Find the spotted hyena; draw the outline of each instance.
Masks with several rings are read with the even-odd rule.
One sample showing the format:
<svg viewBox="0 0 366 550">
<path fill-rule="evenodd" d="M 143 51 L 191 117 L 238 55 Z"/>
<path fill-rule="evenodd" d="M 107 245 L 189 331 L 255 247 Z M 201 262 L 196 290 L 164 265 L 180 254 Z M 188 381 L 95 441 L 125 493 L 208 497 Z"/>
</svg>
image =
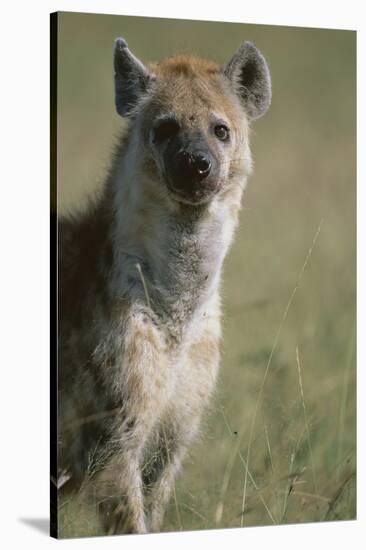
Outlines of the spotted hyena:
<svg viewBox="0 0 366 550">
<path fill-rule="evenodd" d="M 249 127 L 252 120 L 264 114 L 271 101 L 270 75 L 265 59 L 253 44 L 244 42 L 226 66 L 191 56 L 171 57 L 158 64 L 145 65 L 134 56 L 123 39 L 114 42 L 115 102 L 117 113 L 128 120 L 128 129 L 120 140 L 103 190 L 83 214 L 58 220 L 59 246 L 59 439 L 58 462 L 60 487 L 79 487 L 98 501 L 102 524 L 108 533 L 157 531 L 161 528 L 165 509 L 183 460 L 199 429 L 201 417 L 215 386 L 220 356 L 220 281 L 223 261 L 233 238 L 243 191 L 252 166 L 249 144 Z"/>
</svg>

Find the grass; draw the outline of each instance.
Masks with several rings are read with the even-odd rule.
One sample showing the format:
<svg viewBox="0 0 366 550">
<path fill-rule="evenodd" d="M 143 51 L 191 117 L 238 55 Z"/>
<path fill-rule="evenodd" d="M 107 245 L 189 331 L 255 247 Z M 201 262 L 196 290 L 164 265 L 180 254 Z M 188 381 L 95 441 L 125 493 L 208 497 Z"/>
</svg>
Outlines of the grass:
<svg viewBox="0 0 366 550">
<path fill-rule="evenodd" d="M 356 515 L 356 281 L 355 60 L 355 36 L 351 32 L 191 22 L 72 15 L 61 16 L 60 43 L 59 207 L 62 211 L 79 202 L 104 179 L 113 138 L 122 123 L 114 112 L 110 55 L 114 36 L 124 35 L 138 56 L 152 60 L 179 50 L 192 50 L 225 62 L 243 38 L 254 41 L 264 52 L 269 62 L 273 79 L 273 102 L 269 113 L 253 126 L 251 141 L 256 167 L 245 194 L 240 226 L 225 265 L 222 293 L 224 306 L 221 372 L 216 394 L 206 419 L 201 439 L 193 446 L 169 506 L 163 531 L 354 519 Z M 99 530 L 96 513 L 77 497 L 60 503 L 60 528 L 62 536 L 97 535 Z"/>
</svg>

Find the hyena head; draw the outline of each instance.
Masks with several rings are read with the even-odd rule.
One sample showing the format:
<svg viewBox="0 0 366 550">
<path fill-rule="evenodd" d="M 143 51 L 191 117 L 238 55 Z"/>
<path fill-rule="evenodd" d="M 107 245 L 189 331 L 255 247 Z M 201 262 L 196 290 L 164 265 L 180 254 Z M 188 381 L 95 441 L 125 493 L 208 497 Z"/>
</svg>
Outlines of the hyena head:
<svg viewBox="0 0 366 550">
<path fill-rule="evenodd" d="M 115 77 L 115 100 L 118 114 L 131 120 L 131 131 L 138 146 L 138 155 L 143 161 L 143 170 L 146 176 L 145 181 L 154 186 L 154 192 L 166 201 L 197 205 L 209 203 L 216 197 L 223 197 L 232 189 L 243 184 L 251 169 L 251 158 L 248 138 L 249 122 L 264 114 L 271 102 L 271 86 L 269 70 L 262 54 L 250 42 L 244 42 L 226 66 L 222 67 L 210 61 L 188 56 L 179 56 L 167 59 L 156 65 L 146 66 L 131 53 L 124 39 L 120 38 L 115 41 L 114 57 Z"/>
</svg>

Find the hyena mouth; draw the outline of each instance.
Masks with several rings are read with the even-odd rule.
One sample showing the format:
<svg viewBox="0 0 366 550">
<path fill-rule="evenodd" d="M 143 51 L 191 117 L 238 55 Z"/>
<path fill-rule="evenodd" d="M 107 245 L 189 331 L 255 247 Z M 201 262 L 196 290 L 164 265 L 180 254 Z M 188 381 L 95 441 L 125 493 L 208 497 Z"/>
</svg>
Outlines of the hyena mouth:
<svg viewBox="0 0 366 550">
<path fill-rule="evenodd" d="M 197 205 L 209 202 L 213 197 L 219 190 L 219 185 L 214 185 L 209 188 L 205 186 L 201 187 L 193 185 L 188 181 L 187 187 L 183 189 L 178 188 L 168 182 L 167 187 L 173 200 L 187 204 Z"/>
</svg>

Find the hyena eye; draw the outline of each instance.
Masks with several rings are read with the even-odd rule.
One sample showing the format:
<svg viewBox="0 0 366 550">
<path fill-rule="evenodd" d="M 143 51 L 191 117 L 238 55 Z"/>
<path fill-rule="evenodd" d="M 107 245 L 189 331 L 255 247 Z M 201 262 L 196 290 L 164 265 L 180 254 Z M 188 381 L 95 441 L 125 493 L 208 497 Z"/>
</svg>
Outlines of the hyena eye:
<svg viewBox="0 0 366 550">
<path fill-rule="evenodd" d="M 217 125 L 216 125 L 214 130 L 217 138 L 222 141 L 227 141 L 229 137 L 229 130 L 225 125 L 221 124 Z"/>
<path fill-rule="evenodd" d="M 177 121 L 173 119 L 165 119 L 167 120 L 162 120 L 158 122 L 154 128 L 153 133 L 153 138 L 154 142 L 161 142 L 166 140 L 176 135 L 179 130 L 179 125 Z"/>
</svg>

